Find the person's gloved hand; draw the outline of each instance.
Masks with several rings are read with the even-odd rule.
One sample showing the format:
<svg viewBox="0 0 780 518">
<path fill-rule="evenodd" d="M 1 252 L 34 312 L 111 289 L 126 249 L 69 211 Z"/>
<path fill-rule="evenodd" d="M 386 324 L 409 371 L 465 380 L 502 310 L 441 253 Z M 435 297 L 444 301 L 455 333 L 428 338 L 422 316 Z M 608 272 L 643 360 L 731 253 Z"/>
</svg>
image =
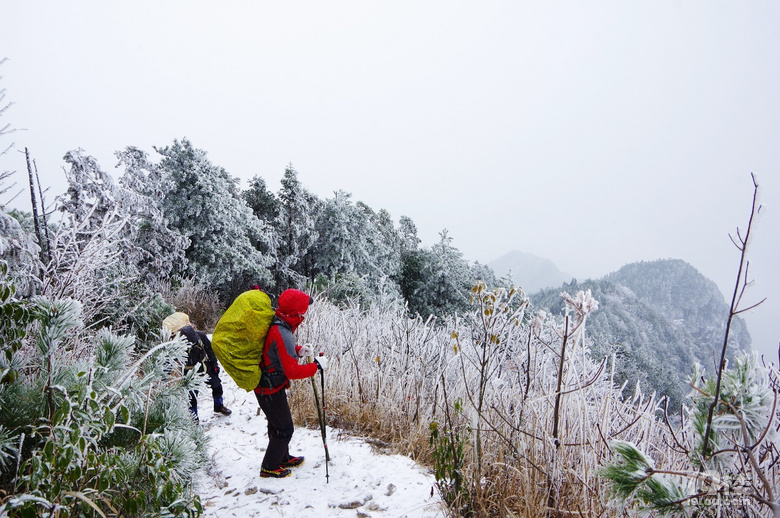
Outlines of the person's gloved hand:
<svg viewBox="0 0 780 518">
<path fill-rule="evenodd" d="M 315 358 L 314 363 L 316 363 L 318 367 L 318 369 L 324 372 L 326 370 L 327 366 L 327 360 L 325 356 L 319 356 Z"/>
<path fill-rule="evenodd" d="M 313 356 L 313 351 L 312 346 L 308 344 L 301 345 L 298 351 L 298 356 L 304 358 Z"/>
</svg>

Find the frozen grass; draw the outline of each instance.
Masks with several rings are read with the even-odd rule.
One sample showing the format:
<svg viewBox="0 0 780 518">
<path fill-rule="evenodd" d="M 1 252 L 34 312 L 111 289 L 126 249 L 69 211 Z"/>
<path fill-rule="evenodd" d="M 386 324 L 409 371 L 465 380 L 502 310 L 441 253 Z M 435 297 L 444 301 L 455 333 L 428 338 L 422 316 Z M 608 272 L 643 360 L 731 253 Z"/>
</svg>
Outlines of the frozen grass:
<svg viewBox="0 0 780 518">
<path fill-rule="evenodd" d="M 659 419 L 659 401 L 636 390 L 627 400 L 612 382 L 612 362 L 596 363 L 590 359 L 584 337 L 584 322 L 588 307 L 581 316 L 575 310 L 567 333 L 560 323 L 545 317 L 526 318 L 508 303 L 506 292 L 486 292 L 492 299 L 476 294 L 472 319 L 437 321 L 406 317 L 403 306 L 391 303 L 364 310 L 354 307 L 342 310 L 321 299 L 311 306 L 298 337 L 300 343 L 309 343 L 329 356 L 326 384 L 327 424 L 370 435 L 381 445 L 431 466 L 434 461 L 429 443 L 431 421 L 468 435 L 464 471 L 469 501 L 453 501 L 453 508 L 480 516 L 546 516 L 550 515 L 619 516 L 626 510 L 610 507 L 604 483 L 597 469 L 611 457 L 607 441 L 618 439 L 630 442 L 653 455 L 659 469 L 679 465 L 685 456 L 670 448 L 666 428 Z M 295 418 L 310 426 L 317 426 L 317 416 L 310 401 L 292 403 L 301 413 Z M 464 413 L 446 412 L 456 399 L 464 402 Z M 310 397 L 309 391 L 294 391 L 296 397 Z M 567 344 L 563 366 L 560 362 L 563 342 Z"/>
</svg>

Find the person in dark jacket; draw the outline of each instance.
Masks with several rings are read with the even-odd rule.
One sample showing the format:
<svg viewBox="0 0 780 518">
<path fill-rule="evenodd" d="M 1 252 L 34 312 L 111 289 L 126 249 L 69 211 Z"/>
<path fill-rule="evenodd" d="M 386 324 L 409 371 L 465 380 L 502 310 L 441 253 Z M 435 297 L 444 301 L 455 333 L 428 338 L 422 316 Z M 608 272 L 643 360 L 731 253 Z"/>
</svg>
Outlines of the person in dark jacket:
<svg viewBox="0 0 780 518">
<path fill-rule="evenodd" d="M 214 405 L 214 412 L 225 415 L 229 415 L 233 412 L 223 404 L 223 390 L 219 374 L 220 370 L 218 361 L 213 351 L 207 334 L 194 328 L 190 322 L 187 314 L 178 312 L 166 318 L 162 325 L 174 334 L 181 333 L 185 338 L 189 345 L 185 370 L 197 368 L 199 372 L 206 372 L 208 378 L 206 382 L 211 388 Z M 198 410 L 197 391 L 189 391 L 189 409 L 194 419 L 198 422 Z"/>
<path fill-rule="evenodd" d="M 298 466 L 303 463 L 305 457 L 290 455 L 288 447 L 294 432 L 294 427 L 286 392 L 291 379 L 304 379 L 315 375 L 317 371 L 326 369 L 326 360 L 324 356 L 317 357 L 312 364 L 299 364 L 298 359 L 313 355 L 310 346 L 297 346 L 293 334 L 304 319 L 304 315 L 311 302 L 311 297 L 303 292 L 295 289 L 287 289 L 279 297 L 275 317 L 266 338 L 261 366 L 262 373 L 260 383 L 254 391 L 259 404 L 267 419 L 269 443 L 261 465 L 261 477 L 283 478 L 291 474 L 290 468 Z"/>
</svg>

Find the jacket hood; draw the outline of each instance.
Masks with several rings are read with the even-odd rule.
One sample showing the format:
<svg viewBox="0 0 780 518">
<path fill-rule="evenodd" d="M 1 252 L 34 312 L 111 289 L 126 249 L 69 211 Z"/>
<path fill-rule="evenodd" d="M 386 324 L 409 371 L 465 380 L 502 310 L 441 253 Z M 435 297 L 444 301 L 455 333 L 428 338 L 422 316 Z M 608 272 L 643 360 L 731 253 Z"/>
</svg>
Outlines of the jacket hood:
<svg viewBox="0 0 780 518">
<path fill-rule="evenodd" d="M 290 325 L 294 331 L 303 320 L 303 316 L 307 310 L 312 300 L 308 294 L 296 289 L 287 289 L 279 297 L 278 302 L 278 306 L 276 310 L 276 315 Z"/>
</svg>

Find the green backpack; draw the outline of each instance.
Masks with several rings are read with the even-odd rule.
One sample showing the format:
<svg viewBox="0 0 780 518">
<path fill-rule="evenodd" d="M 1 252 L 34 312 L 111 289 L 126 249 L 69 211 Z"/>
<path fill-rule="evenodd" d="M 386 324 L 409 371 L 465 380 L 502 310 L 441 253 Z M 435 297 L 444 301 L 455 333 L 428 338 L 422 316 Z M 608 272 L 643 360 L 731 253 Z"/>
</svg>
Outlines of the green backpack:
<svg viewBox="0 0 780 518">
<path fill-rule="evenodd" d="M 261 376 L 260 364 L 262 360 L 265 339 L 274 317 L 275 313 L 268 295 L 260 290 L 250 290 L 239 295 L 221 317 L 215 328 L 212 338 L 212 348 L 220 364 L 241 389 L 250 391 L 257 387 Z"/>
</svg>

